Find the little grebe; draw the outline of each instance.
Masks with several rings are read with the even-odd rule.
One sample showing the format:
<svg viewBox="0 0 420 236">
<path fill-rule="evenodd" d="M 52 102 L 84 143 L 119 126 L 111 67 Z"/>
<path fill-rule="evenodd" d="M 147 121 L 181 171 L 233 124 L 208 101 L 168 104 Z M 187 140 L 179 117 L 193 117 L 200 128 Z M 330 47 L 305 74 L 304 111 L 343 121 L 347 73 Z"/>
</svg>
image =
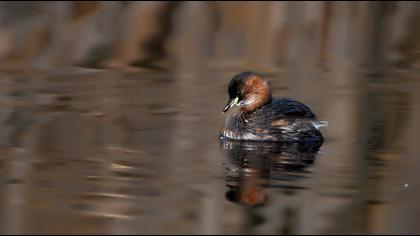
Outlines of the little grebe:
<svg viewBox="0 0 420 236">
<path fill-rule="evenodd" d="M 237 140 L 268 141 L 308 141 L 323 142 L 323 137 L 318 128 L 326 124 L 326 122 L 319 122 L 309 108 L 300 102 L 287 98 L 278 99 L 272 98 L 270 88 L 269 82 L 265 81 L 257 72 L 247 71 L 235 75 L 228 86 L 229 100 L 223 111 L 224 113 L 233 107 L 239 107 L 228 116 L 224 125 L 221 131 L 221 138 L 225 138 Z"/>
</svg>

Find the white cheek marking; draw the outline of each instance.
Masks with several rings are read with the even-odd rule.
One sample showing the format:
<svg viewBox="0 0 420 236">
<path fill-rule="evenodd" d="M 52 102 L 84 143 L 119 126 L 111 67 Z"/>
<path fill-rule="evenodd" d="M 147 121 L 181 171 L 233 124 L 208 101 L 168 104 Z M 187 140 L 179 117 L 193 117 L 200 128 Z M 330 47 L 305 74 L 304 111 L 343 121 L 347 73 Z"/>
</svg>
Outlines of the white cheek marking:
<svg viewBox="0 0 420 236">
<path fill-rule="evenodd" d="M 252 96 L 250 97 L 244 101 L 244 105 L 246 105 L 246 106 L 254 104 L 256 101 L 257 103 L 257 98 L 256 96 Z"/>
<path fill-rule="evenodd" d="M 252 105 L 258 101 L 257 98 L 257 96 L 252 96 L 248 98 L 248 99 L 240 101 L 240 102 L 235 105 L 238 107 L 242 107 Z"/>
<path fill-rule="evenodd" d="M 235 106 L 239 107 L 242 107 L 246 105 L 244 101 L 242 101 L 236 104 L 238 105 Z"/>
</svg>

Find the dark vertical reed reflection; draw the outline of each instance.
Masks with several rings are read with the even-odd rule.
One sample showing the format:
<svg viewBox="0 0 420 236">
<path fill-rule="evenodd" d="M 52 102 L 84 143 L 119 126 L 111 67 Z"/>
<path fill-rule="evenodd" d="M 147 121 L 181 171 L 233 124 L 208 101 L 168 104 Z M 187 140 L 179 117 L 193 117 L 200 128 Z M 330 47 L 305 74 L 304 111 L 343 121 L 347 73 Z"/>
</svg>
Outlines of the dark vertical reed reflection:
<svg viewBox="0 0 420 236">
<path fill-rule="evenodd" d="M 170 40 L 170 34 L 174 26 L 172 25 L 174 24 L 173 19 L 175 11 L 180 7 L 181 3 L 182 2 L 176 1 L 169 3 L 162 8 L 159 14 L 158 19 L 158 25 L 160 26 L 158 32 L 152 36 L 140 45 L 140 49 L 144 50 L 145 54 L 146 54 L 144 58 L 140 58 L 131 64 L 133 66 L 143 67 L 150 68 L 159 68 L 155 65 L 152 64 L 167 57 L 167 53 L 164 47 L 166 43 Z"/>
</svg>

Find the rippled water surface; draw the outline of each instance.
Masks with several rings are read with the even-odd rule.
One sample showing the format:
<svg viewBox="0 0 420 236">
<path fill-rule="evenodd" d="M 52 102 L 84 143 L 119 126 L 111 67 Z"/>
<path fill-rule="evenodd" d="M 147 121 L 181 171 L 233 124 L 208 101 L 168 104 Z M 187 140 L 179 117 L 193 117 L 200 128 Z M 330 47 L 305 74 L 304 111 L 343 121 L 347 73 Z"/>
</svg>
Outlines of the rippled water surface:
<svg viewBox="0 0 420 236">
<path fill-rule="evenodd" d="M 192 74 L 174 70 L 149 70 L 129 71 L 84 69 L 3 71 L 0 76 L 0 233 L 102 233 L 106 234 L 139 233 L 272 233 L 418 233 L 420 214 L 420 154 L 418 132 L 420 128 L 420 100 L 418 70 L 396 70 L 379 74 L 350 70 L 344 74 L 333 71 L 307 72 L 288 70 L 276 70 L 264 74 L 272 81 L 274 96 L 289 96 L 308 104 L 321 119 L 329 122 L 329 126 L 322 129 L 326 140 L 321 147 L 308 144 L 281 144 L 241 143 L 218 140 L 219 129 L 224 117 L 221 111 L 227 99 L 226 88 L 227 82 L 238 70 L 222 70 L 218 68 L 205 68 Z M 351 78 L 352 83 L 333 84 L 330 79 L 338 76 L 343 79 Z M 298 78 L 314 77 L 303 83 Z"/>
</svg>

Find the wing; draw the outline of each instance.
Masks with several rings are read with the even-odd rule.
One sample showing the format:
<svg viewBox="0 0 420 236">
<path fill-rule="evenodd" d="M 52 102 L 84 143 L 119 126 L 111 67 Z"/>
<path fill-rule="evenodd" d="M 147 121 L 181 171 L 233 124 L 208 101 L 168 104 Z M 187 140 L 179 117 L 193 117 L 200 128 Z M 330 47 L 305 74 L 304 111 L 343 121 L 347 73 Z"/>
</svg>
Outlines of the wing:
<svg viewBox="0 0 420 236">
<path fill-rule="evenodd" d="M 255 115 L 254 119 L 260 121 L 264 120 L 270 123 L 274 121 L 287 118 L 287 119 L 306 118 L 317 118 L 308 107 L 302 103 L 288 98 L 278 99 L 273 100 L 271 104 L 267 106 L 264 106 L 256 112 L 254 113 Z"/>
<path fill-rule="evenodd" d="M 280 113 L 286 116 L 292 116 L 302 118 L 315 118 L 315 116 L 312 112 L 307 106 L 300 102 L 291 99 L 285 98 L 285 99 L 274 100 L 274 104 L 278 104 L 279 108 L 280 106 L 279 113 Z"/>
</svg>

